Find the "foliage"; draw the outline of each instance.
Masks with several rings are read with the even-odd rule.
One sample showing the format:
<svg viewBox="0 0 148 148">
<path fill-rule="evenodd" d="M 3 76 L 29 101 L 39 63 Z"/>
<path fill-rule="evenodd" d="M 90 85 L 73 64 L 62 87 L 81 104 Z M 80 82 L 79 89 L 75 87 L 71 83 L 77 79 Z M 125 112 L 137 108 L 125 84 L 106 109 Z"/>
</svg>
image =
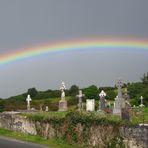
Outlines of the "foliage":
<svg viewBox="0 0 148 148">
<path fill-rule="evenodd" d="M 31 97 L 35 97 L 37 95 L 38 91 L 37 92 L 36 88 L 30 88 L 29 90 L 28 88 L 27 95 L 28 93 Z"/>
<path fill-rule="evenodd" d="M 80 144 L 85 147 L 87 147 L 88 141 L 90 135 L 89 134 L 91 130 L 92 127 L 100 126 L 105 127 L 113 126 L 114 133 L 115 137 L 109 141 L 110 142 L 105 144 L 109 144 L 109 148 L 110 147 L 114 146 L 116 140 L 118 139 L 118 143 L 119 145 L 123 145 L 122 141 L 123 139 L 124 138 L 120 137 L 120 132 L 117 130 L 121 125 L 132 126 L 132 124 L 121 120 L 118 116 L 106 115 L 100 115 L 99 113 L 95 112 L 75 112 L 71 111 L 69 112 L 56 112 L 48 114 L 28 114 L 24 115 L 26 116 L 31 120 L 38 121 L 41 123 L 49 123 L 57 130 L 60 130 L 64 128 L 64 131 L 62 137 L 63 137 L 62 140 L 66 140 L 68 142 L 72 144 Z M 55 138 L 59 138 L 58 135 L 60 134 L 57 134 Z M 38 129 L 39 131 L 42 129 Z M 41 132 L 37 132 L 40 133 L 41 135 Z M 56 131 L 54 132 L 57 133 Z M 105 143 L 105 138 L 104 141 Z"/>
<path fill-rule="evenodd" d="M 76 96 L 78 94 L 79 88 L 77 85 L 72 85 L 69 90 L 69 95 Z"/>
<path fill-rule="evenodd" d="M 0 111 L 5 111 L 5 110 L 9 111 L 14 110 L 22 110 L 26 109 L 26 100 L 27 94 L 30 94 L 32 99 L 31 106 L 32 107 L 38 109 L 39 109 L 41 104 L 43 107 L 44 110 L 46 105 L 47 106 L 48 106 L 50 111 L 54 111 L 58 110 L 58 105 L 60 98 L 61 93 L 60 90 L 51 90 L 51 89 L 44 91 L 37 91 L 36 88 L 29 88 L 27 92 L 20 95 L 14 96 L 7 99 L 0 99 Z M 140 104 L 140 96 L 143 96 L 144 99 L 143 100 L 145 106 L 148 106 L 148 87 L 147 83 L 148 73 L 146 74 L 144 74 L 142 78 L 141 77 L 142 82 L 137 82 L 124 84 L 124 88 L 126 86 L 129 93 L 130 98 L 130 102 L 132 106 L 134 105 L 139 106 Z M 114 87 L 100 87 L 98 90 L 97 86 L 93 85 L 89 86 L 89 87 L 82 89 L 84 94 L 85 94 L 85 97 L 83 97 L 83 101 L 84 103 L 85 99 L 94 99 L 99 100 L 99 91 L 100 93 L 102 89 L 103 90 L 107 93 L 106 99 L 110 100 L 114 100 L 117 94 L 117 89 Z M 69 108 L 73 108 L 76 109 L 77 107 L 78 102 L 78 98 L 76 98 L 76 96 L 78 93 L 78 86 L 76 85 L 72 85 L 69 90 L 65 90 L 66 95 L 68 99 L 67 98 Z"/>
<path fill-rule="evenodd" d="M 84 89 L 84 93 L 86 97 L 86 98 L 91 99 L 97 99 L 98 97 L 98 90 L 97 86 L 93 85 L 89 86 L 89 87 Z"/>
<path fill-rule="evenodd" d="M 141 79 L 144 85 L 148 85 L 148 71 L 146 75 L 145 72 L 143 76 Z"/>
</svg>

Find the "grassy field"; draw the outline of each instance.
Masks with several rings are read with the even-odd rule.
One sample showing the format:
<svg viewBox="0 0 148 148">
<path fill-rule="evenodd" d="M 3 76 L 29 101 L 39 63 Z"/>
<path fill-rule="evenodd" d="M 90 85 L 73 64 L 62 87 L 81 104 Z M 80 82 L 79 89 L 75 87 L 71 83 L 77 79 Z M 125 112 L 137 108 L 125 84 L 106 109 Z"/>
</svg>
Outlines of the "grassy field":
<svg viewBox="0 0 148 148">
<path fill-rule="evenodd" d="M 17 132 L 12 131 L 5 129 L 0 128 L 0 136 L 2 136 L 12 138 L 19 140 L 30 142 L 38 144 L 40 144 L 52 147 L 53 148 L 80 148 L 77 146 L 68 144 L 64 141 L 60 139 L 46 139 L 39 136 L 30 135 Z"/>
<path fill-rule="evenodd" d="M 135 125 L 141 123 L 147 123 L 148 125 L 148 107 L 145 107 L 141 108 L 136 108 L 132 109 L 131 122 L 131 123 Z M 26 116 L 30 118 L 35 119 L 35 118 L 40 120 L 44 120 L 52 118 L 60 118 L 58 119 L 62 118 L 66 117 L 66 116 L 68 112 L 39 112 L 41 113 L 26 114 L 22 114 L 20 115 Z M 82 114 L 87 115 L 85 114 L 90 114 L 94 116 L 94 118 L 106 118 L 108 120 L 113 121 L 117 121 L 117 122 L 121 121 L 121 117 L 120 116 L 116 116 L 111 114 L 100 114 L 97 112 L 89 112 L 83 111 Z"/>
</svg>

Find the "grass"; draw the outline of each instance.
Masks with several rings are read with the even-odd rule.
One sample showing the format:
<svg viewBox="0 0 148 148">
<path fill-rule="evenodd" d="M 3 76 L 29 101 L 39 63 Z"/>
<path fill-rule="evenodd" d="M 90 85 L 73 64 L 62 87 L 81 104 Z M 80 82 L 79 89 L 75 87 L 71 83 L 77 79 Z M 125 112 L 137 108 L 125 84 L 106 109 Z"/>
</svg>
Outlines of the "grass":
<svg viewBox="0 0 148 148">
<path fill-rule="evenodd" d="M 66 117 L 66 116 L 68 112 L 40 112 L 38 113 L 33 113 L 19 114 L 25 116 L 26 116 L 31 119 L 35 119 L 35 121 L 40 120 L 47 120 L 53 118 L 61 119 Z M 142 108 L 136 108 L 132 110 L 131 123 L 132 124 L 134 125 L 138 125 L 140 123 L 147 123 L 148 125 L 148 107 L 144 107 Z M 83 115 L 87 115 L 91 114 L 94 118 L 104 118 L 110 121 L 119 122 L 121 121 L 121 117 L 110 114 L 100 114 L 97 112 L 89 112 L 83 111 L 82 113 Z"/>
<path fill-rule="evenodd" d="M 132 122 L 133 123 L 137 123 L 137 124 L 141 123 L 145 123 L 148 124 L 148 107 L 141 107 L 143 108 L 139 107 L 137 108 L 133 108 Z"/>
<path fill-rule="evenodd" d="M 36 136 L 32 135 L 25 134 L 17 132 L 11 131 L 6 129 L 0 128 L 0 136 L 2 136 L 12 138 L 19 140 L 30 142 L 38 144 L 40 144 L 52 147 L 53 148 L 79 148 L 78 146 L 74 145 L 67 144 L 66 141 L 59 139 L 45 139 L 37 135 Z"/>
</svg>

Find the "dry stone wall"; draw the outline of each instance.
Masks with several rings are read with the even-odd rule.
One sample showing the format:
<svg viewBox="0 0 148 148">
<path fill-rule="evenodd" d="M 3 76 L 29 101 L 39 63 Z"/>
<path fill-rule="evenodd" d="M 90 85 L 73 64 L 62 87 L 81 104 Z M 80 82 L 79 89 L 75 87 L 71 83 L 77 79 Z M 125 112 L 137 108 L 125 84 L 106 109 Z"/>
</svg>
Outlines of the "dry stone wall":
<svg viewBox="0 0 148 148">
<path fill-rule="evenodd" d="M 68 141 L 77 143 L 81 145 L 86 145 L 86 147 L 108 148 L 123 148 L 121 147 L 130 148 L 147 148 L 148 146 L 148 127 L 146 126 L 141 126 L 133 127 L 123 126 L 115 127 L 112 125 L 94 125 L 89 127 L 85 127 L 85 126 L 79 123 L 74 126 L 72 128 L 68 128 L 72 126 L 67 122 L 61 123 L 55 125 L 53 122 L 43 122 L 35 121 L 37 122 L 30 121 L 24 116 L 20 116 L 15 114 L 5 113 L 1 113 L 0 116 L 0 127 L 9 129 L 15 131 L 21 132 L 34 135 L 38 135 L 37 134 L 46 138 L 64 138 Z"/>
</svg>

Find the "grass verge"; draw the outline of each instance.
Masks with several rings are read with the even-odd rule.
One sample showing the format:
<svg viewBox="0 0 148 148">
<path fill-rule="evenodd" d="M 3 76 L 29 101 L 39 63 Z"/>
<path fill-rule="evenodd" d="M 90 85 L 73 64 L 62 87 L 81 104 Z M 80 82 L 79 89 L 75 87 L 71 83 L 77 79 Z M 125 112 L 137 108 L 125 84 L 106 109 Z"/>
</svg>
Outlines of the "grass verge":
<svg viewBox="0 0 148 148">
<path fill-rule="evenodd" d="M 52 147 L 53 148 L 78 148 L 78 146 L 67 144 L 66 141 L 64 141 L 60 139 L 48 139 L 48 140 L 41 137 L 37 135 L 36 136 L 32 135 L 25 134 L 17 132 L 11 131 L 7 129 L 0 128 L 0 136 L 2 136 L 12 138 L 19 140 L 30 142 L 38 144 L 40 144 Z"/>
</svg>

